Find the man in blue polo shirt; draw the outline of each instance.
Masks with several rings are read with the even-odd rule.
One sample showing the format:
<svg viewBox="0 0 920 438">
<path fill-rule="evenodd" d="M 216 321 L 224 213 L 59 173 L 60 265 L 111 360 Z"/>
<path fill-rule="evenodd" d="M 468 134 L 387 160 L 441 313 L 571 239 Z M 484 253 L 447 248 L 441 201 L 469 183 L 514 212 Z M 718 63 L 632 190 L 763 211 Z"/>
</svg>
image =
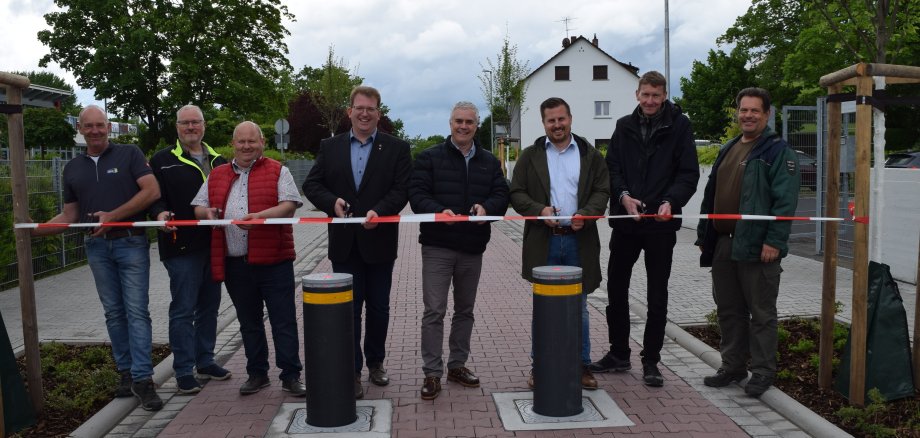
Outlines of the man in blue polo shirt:
<svg viewBox="0 0 920 438">
<path fill-rule="evenodd" d="M 149 264 L 149 245 L 143 228 L 96 227 L 85 237 L 84 246 L 104 311 L 115 362 L 121 375 L 120 383 L 116 390 L 116 397 L 137 396 L 144 410 L 160 410 L 163 404 L 156 392 L 152 379 L 153 371 L 151 356 L 152 332 L 148 306 Z M 85 137 L 87 152 L 66 163 L 62 178 L 64 202 L 63 211 L 47 222 L 52 223 L 135 221 L 144 220 L 146 208 L 160 196 L 158 184 L 143 154 L 136 146 L 109 143 L 110 125 L 103 110 L 96 106 L 87 106 L 79 115 L 78 132 Z M 60 233 L 64 228 L 32 229 L 32 234 L 36 236 Z"/>
</svg>

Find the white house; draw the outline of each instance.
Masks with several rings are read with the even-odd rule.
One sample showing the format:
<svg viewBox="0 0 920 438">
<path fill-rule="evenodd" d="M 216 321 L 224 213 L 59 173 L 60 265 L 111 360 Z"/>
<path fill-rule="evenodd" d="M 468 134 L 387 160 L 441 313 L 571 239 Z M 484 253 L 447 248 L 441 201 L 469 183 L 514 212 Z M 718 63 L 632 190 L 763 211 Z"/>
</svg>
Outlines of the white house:
<svg viewBox="0 0 920 438">
<path fill-rule="evenodd" d="M 599 48 L 596 36 L 591 40 L 580 36 L 563 39 L 563 48 L 524 79 L 526 83 L 526 93 L 521 112 L 516 113 L 512 125 L 512 137 L 520 138 L 523 148 L 532 145 L 535 139 L 545 134 L 540 115 L 540 103 L 550 97 L 559 97 L 565 100 L 571 108 L 574 133 L 586 138 L 596 146 L 609 143 L 617 119 L 632 112 L 637 104 L 635 93 L 639 82 L 638 68 L 617 60 Z"/>
</svg>

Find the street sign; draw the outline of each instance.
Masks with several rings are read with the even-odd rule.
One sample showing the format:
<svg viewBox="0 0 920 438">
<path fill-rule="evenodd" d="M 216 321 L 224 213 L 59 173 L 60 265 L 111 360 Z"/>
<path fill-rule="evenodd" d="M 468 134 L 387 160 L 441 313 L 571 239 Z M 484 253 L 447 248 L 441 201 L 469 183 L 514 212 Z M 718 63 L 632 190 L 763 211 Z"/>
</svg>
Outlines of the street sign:
<svg viewBox="0 0 920 438">
<path fill-rule="evenodd" d="M 283 150 L 287 148 L 287 144 L 289 143 L 289 134 L 276 134 L 275 139 L 275 143 L 279 150 Z"/>
<path fill-rule="evenodd" d="M 285 119 L 279 119 L 275 121 L 274 127 L 276 134 L 287 134 L 289 131 L 289 122 Z"/>
</svg>

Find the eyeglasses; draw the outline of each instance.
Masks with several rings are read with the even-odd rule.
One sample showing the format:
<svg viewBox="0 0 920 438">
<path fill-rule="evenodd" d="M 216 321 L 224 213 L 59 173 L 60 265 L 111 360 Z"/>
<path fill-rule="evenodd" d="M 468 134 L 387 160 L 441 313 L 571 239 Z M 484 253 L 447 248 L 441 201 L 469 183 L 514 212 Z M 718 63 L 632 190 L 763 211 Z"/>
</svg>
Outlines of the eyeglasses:
<svg viewBox="0 0 920 438">
<path fill-rule="evenodd" d="M 198 119 L 200 120 L 191 120 L 177 121 L 177 125 L 180 125 L 185 127 L 190 126 L 198 126 L 202 125 L 205 121 Z"/>
<path fill-rule="evenodd" d="M 361 113 L 374 114 L 378 111 L 378 108 L 374 107 L 353 106 L 352 109 L 357 112 Z"/>
</svg>

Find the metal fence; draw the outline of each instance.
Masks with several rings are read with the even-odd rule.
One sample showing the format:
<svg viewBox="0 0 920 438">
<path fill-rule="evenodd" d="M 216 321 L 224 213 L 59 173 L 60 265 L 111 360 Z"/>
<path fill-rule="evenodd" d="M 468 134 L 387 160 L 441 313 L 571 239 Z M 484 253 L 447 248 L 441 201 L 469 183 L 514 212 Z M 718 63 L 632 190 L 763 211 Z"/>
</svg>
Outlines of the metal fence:
<svg viewBox="0 0 920 438">
<path fill-rule="evenodd" d="M 27 160 L 25 164 L 30 217 L 37 221 L 48 220 L 62 210 L 61 174 L 66 160 L 54 159 L 52 160 Z M 43 276 L 84 262 L 83 233 L 77 230 L 57 235 L 32 239 L 32 262 L 35 276 Z M 17 257 L 13 230 L 11 166 L 9 161 L 0 161 L 0 227 L 2 227 L 0 242 L 0 291 L 16 286 L 18 282 Z"/>
<path fill-rule="evenodd" d="M 802 185 L 796 214 L 800 216 L 824 216 L 847 217 L 848 213 L 847 206 L 854 196 L 853 189 L 855 150 L 855 113 L 847 112 L 842 113 L 840 183 L 840 212 L 825 212 L 826 184 L 827 137 L 826 98 L 819 98 L 816 106 L 787 106 L 782 109 L 782 129 L 783 137 L 797 153 L 799 160 Z M 813 241 L 815 254 L 823 254 L 824 222 L 793 222 L 791 239 Z M 844 222 L 839 224 L 838 247 L 838 257 L 852 258 L 854 230 L 852 222 Z"/>
</svg>

